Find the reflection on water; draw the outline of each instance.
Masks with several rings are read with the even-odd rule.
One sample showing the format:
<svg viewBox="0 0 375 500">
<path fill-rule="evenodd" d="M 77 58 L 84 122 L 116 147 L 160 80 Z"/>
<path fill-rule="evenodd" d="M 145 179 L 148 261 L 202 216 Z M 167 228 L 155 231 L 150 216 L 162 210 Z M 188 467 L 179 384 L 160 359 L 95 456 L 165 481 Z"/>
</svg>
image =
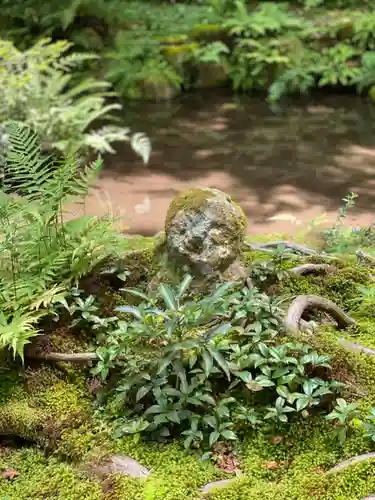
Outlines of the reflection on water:
<svg viewBox="0 0 375 500">
<path fill-rule="evenodd" d="M 129 149 L 128 145 L 120 145 L 117 156 L 106 157 L 106 166 L 95 192 L 85 202 L 85 212 L 101 214 L 109 210 L 124 217 L 125 223 L 133 233 L 153 234 L 162 228 L 166 210 L 171 199 L 176 193 L 193 186 L 210 186 L 225 190 L 240 202 L 248 216 L 250 232 L 295 230 L 278 221 L 269 221 L 270 217 L 283 213 L 291 213 L 304 222 L 326 211 L 333 216 L 345 195 L 353 190 L 359 193 L 357 208 L 360 223 L 369 223 L 375 194 L 375 105 L 354 96 L 335 96 L 312 98 L 305 102 L 293 100 L 280 107 L 271 107 L 261 98 L 213 91 L 186 95 L 175 101 L 158 103 L 133 103 L 125 108 L 123 119 L 133 130 L 147 132 L 152 139 L 153 151 L 149 166 L 145 168 Z"/>
</svg>

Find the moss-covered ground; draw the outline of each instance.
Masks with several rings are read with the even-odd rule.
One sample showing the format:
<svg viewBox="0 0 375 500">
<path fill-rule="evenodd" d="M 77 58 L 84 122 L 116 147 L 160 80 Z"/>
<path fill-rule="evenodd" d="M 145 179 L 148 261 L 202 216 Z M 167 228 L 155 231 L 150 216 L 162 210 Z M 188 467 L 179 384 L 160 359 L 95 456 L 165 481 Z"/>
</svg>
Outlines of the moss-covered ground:
<svg viewBox="0 0 375 500">
<path fill-rule="evenodd" d="M 374 449 L 358 428 L 350 429 L 346 442 L 341 446 L 332 432 L 332 426 L 319 416 L 285 427 L 244 432 L 234 449 L 239 461 L 236 475 L 230 475 L 210 462 L 202 461 L 197 453 L 185 451 L 181 443 L 155 444 L 134 441 L 132 437 L 115 439 L 105 425 L 95 418 L 89 369 L 39 363 L 18 365 L 4 358 L 0 375 L 0 499 L 15 500 L 58 498 L 64 500 L 180 500 L 198 500 L 203 497 L 200 488 L 208 482 L 230 477 L 236 477 L 230 485 L 211 494 L 213 500 L 301 500 L 314 498 L 325 500 L 360 500 L 375 491 L 374 461 L 370 461 L 352 466 L 343 472 L 328 477 L 325 472 L 343 459 Z M 278 285 L 278 294 L 287 297 L 308 293 L 318 294 L 335 301 L 358 320 L 358 328 L 340 333 L 331 327 L 323 329 L 313 342 L 322 351 L 331 355 L 335 378 L 354 384 L 358 393 L 356 399 L 364 416 L 375 406 L 375 359 L 345 350 L 337 341 L 337 337 L 345 337 L 369 347 L 375 348 L 375 323 L 370 306 L 367 314 L 359 314 L 352 301 L 358 294 L 357 285 L 372 287 L 371 268 L 356 265 L 354 258 L 346 256 L 335 262 L 338 272 L 325 276 L 285 277 Z M 90 472 L 90 465 L 104 459 L 110 453 L 120 453 L 131 456 L 153 472 L 145 479 L 132 479 L 116 475 L 99 479 Z M 130 253 L 123 258 L 123 267 L 134 273 L 132 283 L 151 278 L 155 264 L 153 241 L 146 239 L 132 241 Z M 270 254 L 246 249 L 242 257 L 250 266 L 270 259 Z M 73 334 L 65 336 L 65 351 L 69 351 L 74 338 Z M 273 235 L 266 238 L 256 238 L 256 242 L 281 239 L 283 235 Z M 299 257 L 297 263 L 318 261 L 318 257 Z M 137 273 L 139 257 L 148 272 Z M 296 264 L 294 260 L 281 263 L 284 270 Z M 6 478 L 10 470 L 12 478 Z"/>
</svg>

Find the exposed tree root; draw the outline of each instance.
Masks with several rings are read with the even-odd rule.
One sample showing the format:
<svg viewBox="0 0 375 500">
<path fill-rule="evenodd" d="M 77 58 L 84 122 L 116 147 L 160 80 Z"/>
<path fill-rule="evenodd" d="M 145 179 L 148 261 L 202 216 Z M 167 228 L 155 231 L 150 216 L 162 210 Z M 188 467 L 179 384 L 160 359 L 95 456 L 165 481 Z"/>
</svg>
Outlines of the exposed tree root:
<svg viewBox="0 0 375 500">
<path fill-rule="evenodd" d="M 72 353 L 43 352 L 41 353 L 35 353 L 25 354 L 27 358 L 34 359 L 45 361 L 61 362 L 74 363 L 87 363 L 98 359 L 98 355 L 92 352 Z"/>
<path fill-rule="evenodd" d="M 372 459 L 375 459 L 375 452 L 370 452 L 372 453 L 367 453 L 350 458 L 338 464 L 326 472 L 327 475 L 329 475 L 344 471 L 345 470 L 352 465 Z"/>
<path fill-rule="evenodd" d="M 291 242 L 282 240 L 278 241 L 274 241 L 261 244 L 255 244 L 246 242 L 244 243 L 246 247 L 252 250 L 259 250 L 267 252 L 272 252 L 276 250 L 281 245 L 297 254 L 308 255 L 306 256 L 318 255 L 317 251 L 308 247 Z"/>
<path fill-rule="evenodd" d="M 340 329 L 356 325 L 355 320 L 348 315 L 336 304 L 328 299 L 319 296 L 311 295 L 301 295 L 296 298 L 289 307 L 283 320 L 287 333 L 294 337 L 299 336 L 301 331 L 311 331 L 313 325 L 303 319 L 303 315 L 307 311 L 315 310 L 322 311 L 330 315 L 337 323 Z M 88 363 L 98 359 L 98 355 L 94 352 L 72 353 L 42 352 L 41 353 L 29 352 L 26 357 L 43 361 L 75 363 Z M 342 338 L 339 339 L 340 344 L 349 349 L 362 352 L 375 357 L 375 350 L 366 347 L 359 344 L 352 343 Z"/>
<path fill-rule="evenodd" d="M 313 309 L 323 311 L 327 313 L 335 319 L 341 329 L 350 326 L 355 326 L 356 324 L 355 320 L 349 316 L 338 306 L 333 302 L 320 296 L 310 295 L 301 295 L 294 300 L 287 311 L 284 321 L 284 325 L 288 334 L 294 336 L 298 336 L 300 332 L 300 322 L 305 312 Z"/>
<path fill-rule="evenodd" d="M 337 340 L 339 340 L 340 344 L 350 350 L 361 352 L 368 355 L 373 356 L 375 357 L 375 350 L 361 345 L 362 344 L 353 343 L 343 338 L 341 338 Z"/>
<path fill-rule="evenodd" d="M 362 250 L 358 249 L 356 252 L 357 262 L 359 263 L 363 262 L 370 265 L 371 266 L 375 267 L 375 257 L 369 254 L 362 252 Z"/>
<path fill-rule="evenodd" d="M 291 268 L 289 272 L 296 275 L 319 274 L 326 274 L 331 273 L 336 271 L 336 268 L 334 266 L 327 264 L 318 264 L 308 263 L 303 265 Z"/>
</svg>

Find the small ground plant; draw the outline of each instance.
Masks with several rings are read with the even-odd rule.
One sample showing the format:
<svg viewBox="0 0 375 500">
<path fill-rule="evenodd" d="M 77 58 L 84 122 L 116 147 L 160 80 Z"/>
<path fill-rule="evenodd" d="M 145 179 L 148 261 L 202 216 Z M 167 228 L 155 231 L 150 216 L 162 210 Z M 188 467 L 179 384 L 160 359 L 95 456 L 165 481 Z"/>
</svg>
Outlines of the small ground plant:
<svg viewBox="0 0 375 500">
<path fill-rule="evenodd" d="M 218 440 L 236 440 L 236 425 L 244 421 L 255 425 L 268 420 L 279 424 L 286 423 L 301 414 L 306 418 L 324 404 L 324 398 L 332 399 L 341 384 L 331 380 L 324 380 L 316 375 L 316 369 L 329 370 L 329 357 L 320 355 L 310 346 L 304 343 L 283 341 L 281 337 L 280 312 L 276 302 L 256 289 L 249 290 L 230 283 L 221 285 L 210 295 L 202 298 L 191 298 L 187 293 L 192 278 L 187 275 L 178 288 L 162 284 L 156 297 L 149 297 L 134 289 L 123 289 L 129 294 L 142 300 L 139 306 L 120 306 L 116 310 L 133 318 L 132 322 L 119 321 L 116 328 L 107 333 L 106 344 L 98 351 L 100 360 L 93 372 L 110 383 L 109 405 L 118 435 L 143 433 L 154 439 L 167 438 L 183 434 L 185 446 L 209 450 Z"/>
</svg>

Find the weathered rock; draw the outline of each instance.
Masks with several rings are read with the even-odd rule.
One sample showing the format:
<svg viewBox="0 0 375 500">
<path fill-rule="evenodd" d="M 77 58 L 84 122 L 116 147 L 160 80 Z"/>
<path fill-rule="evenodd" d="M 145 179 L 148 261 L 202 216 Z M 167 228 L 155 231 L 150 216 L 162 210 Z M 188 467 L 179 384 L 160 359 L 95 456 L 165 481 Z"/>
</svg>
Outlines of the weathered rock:
<svg viewBox="0 0 375 500">
<path fill-rule="evenodd" d="M 196 68 L 197 74 L 197 78 L 195 83 L 195 87 L 200 88 L 210 88 L 221 87 L 227 84 L 229 80 L 228 71 L 224 64 L 210 63 L 199 63 Z"/>
<path fill-rule="evenodd" d="M 146 478 L 151 472 L 150 470 L 144 467 L 135 460 L 130 457 L 119 454 L 116 454 L 109 457 L 103 464 L 90 467 L 90 472 L 93 473 L 99 477 L 103 477 L 109 474 L 117 473 L 136 478 Z"/>
<path fill-rule="evenodd" d="M 203 276 L 218 274 L 222 276 L 227 275 L 232 279 L 245 277 L 245 270 L 239 259 L 241 249 L 244 239 L 246 228 L 246 219 L 240 207 L 234 203 L 228 195 L 216 189 L 202 188 L 194 188 L 183 193 L 175 198 L 171 203 L 167 213 L 165 225 L 167 251 L 171 259 L 186 264 L 194 269 Z"/>
<path fill-rule="evenodd" d="M 229 479 L 221 480 L 209 483 L 203 486 L 200 491 L 202 492 L 204 496 L 205 496 L 209 495 L 215 491 L 215 490 L 224 488 L 230 485 L 237 480 L 235 479 L 237 478 L 233 478 Z"/>
<path fill-rule="evenodd" d="M 158 101 L 165 100 L 170 100 L 174 98 L 180 94 L 181 89 L 179 84 L 170 81 L 163 77 L 156 78 L 148 78 L 139 83 L 140 95 L 141 99 Z"/>
</svg>

